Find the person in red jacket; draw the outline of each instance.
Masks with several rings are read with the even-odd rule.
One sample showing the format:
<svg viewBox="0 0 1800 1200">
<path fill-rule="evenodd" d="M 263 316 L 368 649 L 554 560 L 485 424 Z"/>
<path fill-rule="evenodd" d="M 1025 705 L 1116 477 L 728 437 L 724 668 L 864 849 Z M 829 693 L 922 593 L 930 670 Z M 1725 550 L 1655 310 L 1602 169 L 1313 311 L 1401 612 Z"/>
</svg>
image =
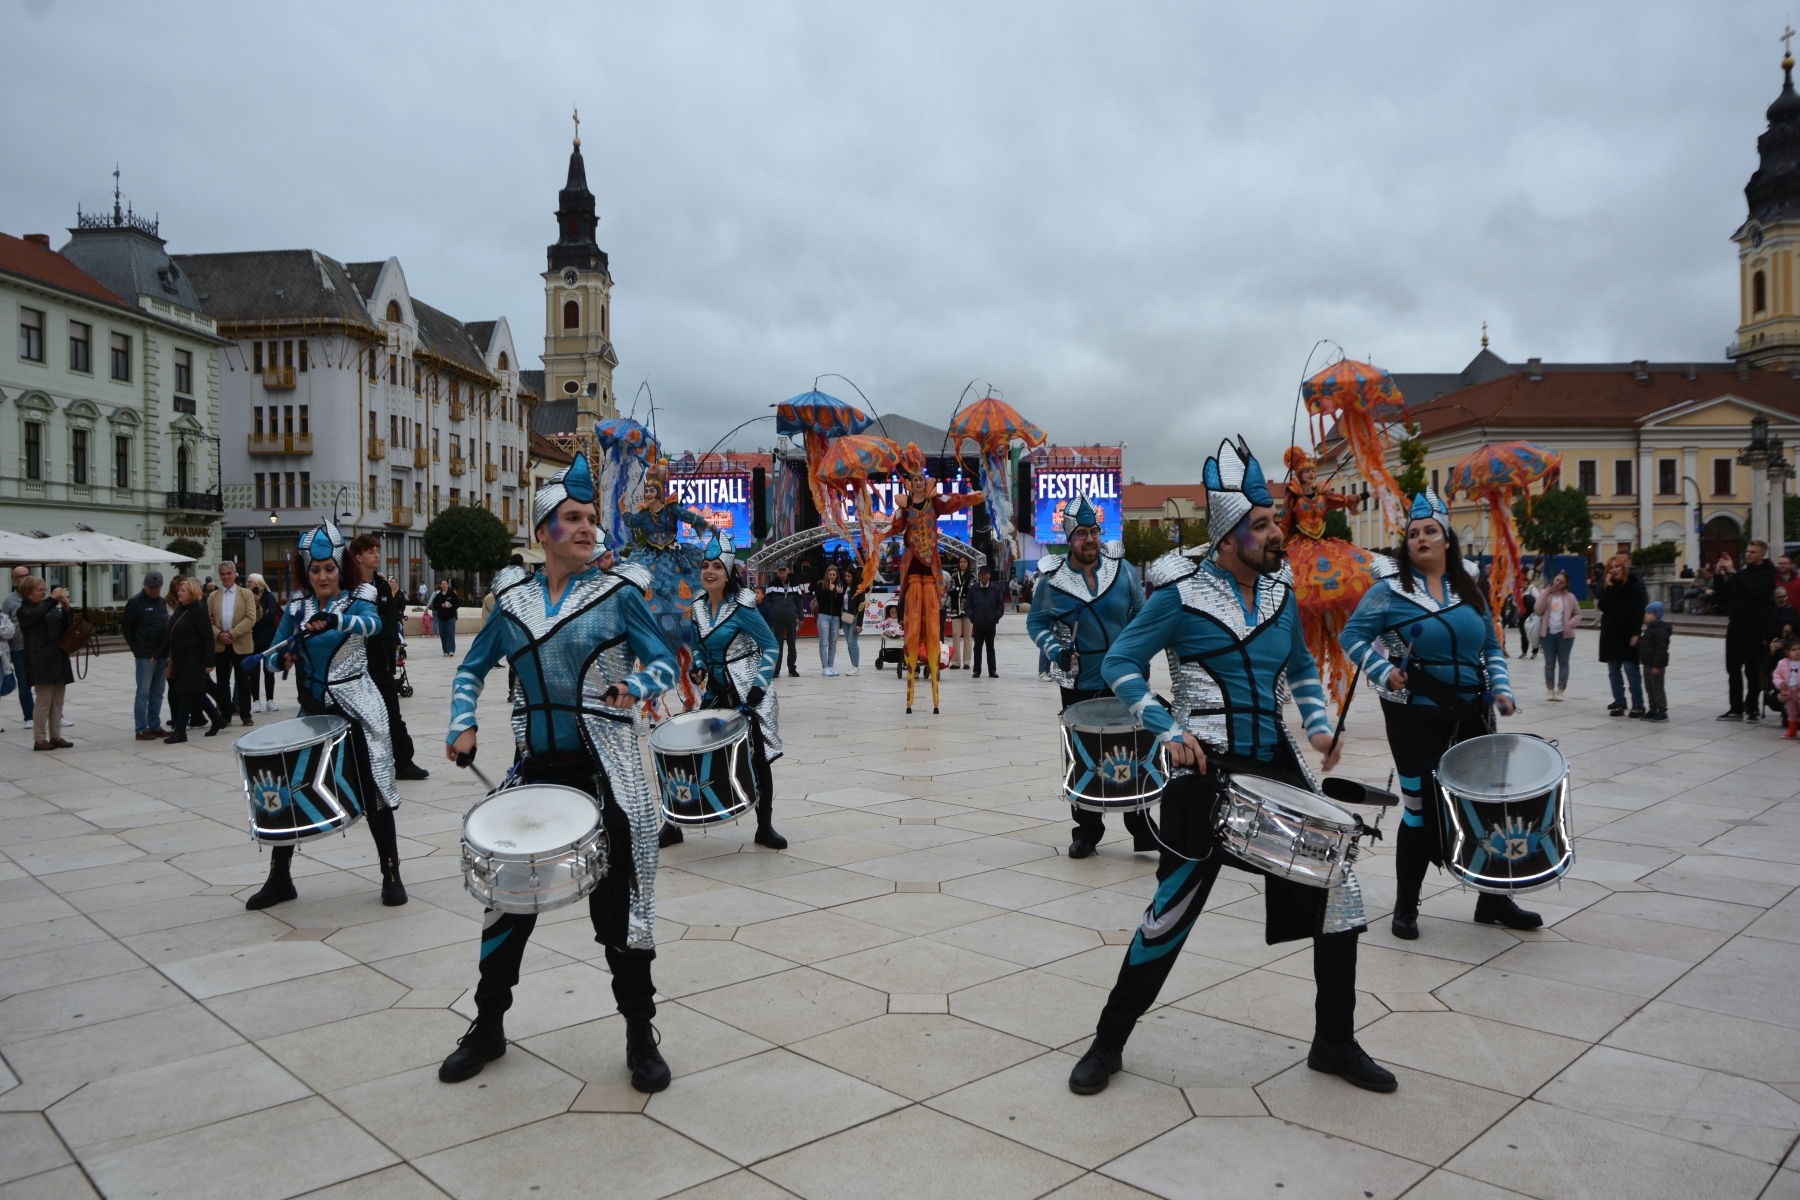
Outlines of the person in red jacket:
<svg viewBox="0 0 1800 1200">
<path fill-rule="evenodd" d="M 939 709 L 939 649 L 942 626 L 942 567 L 939 553 L 937 517 L 985 503 L 982 494 L 939 495 L 926 469 L 925 458 L 915 443 L 908 443 L 900 461 L 906 477 L 906 490 L 900 495 L 895 516 L 884 537 L 902 536 L 904 548 L 901 570 L 902 610 L 906 633 L 907 714 L 912 713 L 916 667 L 922 652 L 926 657 L 931 680 L 934 715 Z"/>
</svg>

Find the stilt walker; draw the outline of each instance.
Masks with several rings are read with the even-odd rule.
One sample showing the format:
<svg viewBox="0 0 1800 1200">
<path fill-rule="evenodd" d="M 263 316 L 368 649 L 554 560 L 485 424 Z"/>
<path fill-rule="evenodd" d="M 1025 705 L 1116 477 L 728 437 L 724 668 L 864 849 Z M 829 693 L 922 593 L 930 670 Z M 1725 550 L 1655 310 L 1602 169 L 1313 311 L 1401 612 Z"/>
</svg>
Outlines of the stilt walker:
<svg viewBox="0 0 1800 1200">
<path fill-rule="evenodd" d="M 931 683 L 934 715 L 939 711 L 939 651 L 942 628 L 942 574 L 936 518 L 985 503 L 982 494 L 939 495 L 927 470 L 924 456 L 915 443 L 909 442 L 900 460 L 907 484 L 886 537 L 902 536 L 904 549 L 901 567 L 902 613 L 906 634 L 907 714 L 913 709 L 917 665 L 922 653 L 926 656 Z"/>
</svg>

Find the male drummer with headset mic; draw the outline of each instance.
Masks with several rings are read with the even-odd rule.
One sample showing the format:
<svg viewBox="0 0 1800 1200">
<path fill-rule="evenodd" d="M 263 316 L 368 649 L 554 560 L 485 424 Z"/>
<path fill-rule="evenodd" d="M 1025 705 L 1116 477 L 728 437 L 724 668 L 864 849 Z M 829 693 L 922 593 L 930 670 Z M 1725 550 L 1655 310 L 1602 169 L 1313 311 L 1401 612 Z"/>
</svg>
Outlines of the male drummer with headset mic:
<svg viewBox="0 0 1800 1200">
<path fill-rule="evenodd" d="M 1113 643 L 1145 603 L 1138 573 L 1124 558 L 1123 546 L 1116 542 L 1103 544 L 1100 514 L 1085 494 L 1065 509 L 1061 524 L 1069 547 L 1067 556 L 1046 555 L 1039 563 L 1041 574 L 1027 619 L 1028 634 L 1051 663 L 1052 672 L 1060 686 L 1063 711 L 1074 704 L 1114 694 L 1102 673 L 1102 662 Z M 1104 834 L 1103 814 L 1070 805 L 1075 823 L 1067 857 L 1078 860 L 1092 855 Z M 1132 811 L 1124 815 L 1125 828 L 1134 835 L 1133 851 L 1150 851 L 1158 848 L 1142 811 Z"/>
<path fill-rule="evenodd" d="M 592 565 L 598 537 L 594 479 L 585 453 L 533 496 L 534 531 L 546 554 L 541 575 L 510 567 L 495 578 L 495 608 L 476 636 L 455 677 L 446 757 L 466 767 L 476 752 L 476 707 L 486 674 L 505 657 L 514 672 L 512 720 L 522 782 L 576 787 L 599 801 L 608 845 L 608 870 L 588 899 L 597 942 L 603 945 L 617 1007 L 626 1020 L 626 1060 L 635 1089 L 651 1093 L 667 1087 L 672 1074 L 657 1048 L 651 962 L 654 957 L 654 881 L 658 863 L 658 809 L 644 773 L 632 706 L 675 687 L 677 665 L 643 597 L 647 578 L 627 565 L 604 570 Z M 487 911 L 481 938 L 475 1021 L 439 1069 L 439 1079 L 450 1084 L 471 1078 L 505 1052 L 504 1019 L 536 915 Z"/>
<path fill-rule="evenodd" d="M 1224 442 L 1204 467 L 1211 551 L 1198 563 L 1175 552 L 1158 559 L 1147 572 L 1157 590 L 1104 658 L 1103 675 L 1118 696 L 1167 747 L 1171 769 L 1192 768 L 1169 779 L 1161 804 L 1159 883 L 1098 1022 L 1096 1038 L 1071 1073 L 1069 1087 L 1079 1095 L 1101 1092 L 1122 1065 L 1122 1052 L 1137 1020 L 1151 1007 L 1227 858 L 1213 838 L 1210 814 L 1223 785 L 1220 772 L 1264 777 L 1313 792 L 1310 776 L 1283 718 L 1284 692 L 1291 690 L 1324 771 L 1336 766 L 1338 755 L 1315 662 L 1304 644 L 1280 527 L 1262 469 L 1241 439 Z M 1317 994 L 1309 1066 L 1371 1091 L 1392 1092 L 1396 1077 L 1369 1058 L 1353 1037 L 1357 938 L 1366 925 L 1356 876 L 1347 870 L 1343 884 L 1324 890 L 1265 875 L 1265 935 L 1270 943 L 1311 937 Z M 1150 659 L 1168 650 L 1175 715 L 1154 701 L 1147 682 Z"/>
</svg>

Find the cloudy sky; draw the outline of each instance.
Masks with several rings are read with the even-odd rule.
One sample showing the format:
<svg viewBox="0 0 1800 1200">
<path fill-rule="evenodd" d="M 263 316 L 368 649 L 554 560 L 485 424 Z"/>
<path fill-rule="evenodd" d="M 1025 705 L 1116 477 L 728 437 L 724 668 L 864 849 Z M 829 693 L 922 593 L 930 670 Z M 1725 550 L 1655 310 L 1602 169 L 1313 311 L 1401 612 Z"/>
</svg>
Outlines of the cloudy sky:
<svg viewBox="0 0 1800 1200">
<path fill-rule="evenodd" d="M 368 4 L 141 4 L 0 0 L 0 61 L 10 103 L 0 132 L 0 229 L 16 235 L 72 225 L 76 205 L 105 207 L 116 160 L 129 201 L 157 213 L 174 252 L 312 247 L 344 261 L 399 257 L 415 295 L 468 320 L 505 315 L 529 361 L 543 336 L 543 259 L 576 107 L 613 273 L 620 395 L 650 380 L 666 445 L 699 448 L 829 371 L 850 376 L 877 406 L 942 425 L 970 379 L 989 381 L 1061 443 L 1125 442 L 1128 476 L 1186 482 L 1221 435 L 1242 430 L 1267 457 L 1279 456 L 1302 369 L 1321 338 L 1396 370 L 1455 370 L 1476 352 L 1482 321 L 1505 358 L 1716 360 L 1735 333 L 1735 229 L 1766 108 L 1780 88 L 1782 4 L 968 4 Z M 736 444 L 770 443 L 755 425 Z"/>
</svg>

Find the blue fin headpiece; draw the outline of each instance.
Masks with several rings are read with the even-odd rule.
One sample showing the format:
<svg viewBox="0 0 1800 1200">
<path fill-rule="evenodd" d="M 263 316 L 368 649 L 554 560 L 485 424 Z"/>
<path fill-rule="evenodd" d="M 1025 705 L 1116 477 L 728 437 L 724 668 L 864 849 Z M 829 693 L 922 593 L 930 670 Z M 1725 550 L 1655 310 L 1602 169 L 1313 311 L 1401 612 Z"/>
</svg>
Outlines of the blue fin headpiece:
<svg viewBox="0 0 1800 1200">
<path fill-rule="evenodd" d="M 1065 536 L 1071 535 L 1077 527 L 1094 527 L 1101 524 L 1100 514 L 1086 495 L 1081 495 L 1071 504 L 1065 507 L 1062 524 Z"/>
<path fill-rule="evenodd" d="M 1217 455 L 1206 461 L 1202 477 L 1207 493 L 1207 517 L 1209 537 L 1215 544 L 1234 529 L 1253 507 L 1274 505 L 1262 468 L 1241 436 L 1234 442 L 1228 439 L 1220 443 Z"/>
<path fill-rule="evenodd" d="M 303 544 L 309 561 L 335 560 L 342 568 L 345 543 L 341 533 L 332 522 L 326 521 L 304 537 Z"/>
<path fill-rule="evenodd" d="M 572 499 L 582 503 L 595 503 L 596 496 L 593 475 L 585 452 L 578 452 L 570 466 L 559 472 L 547 483 L 537 491 L 533 498 L 533 528 L 543 524 L 562 502 Z"/>
<path fill-rule="evenodd" d="M 1447 530 L 1449 527 L 1449 510 L 1434 490 L 1429 486 L 1414 497 L 1408 513 L 1408 522 L 1426 518 L 1437 519 Z"/>
<path fill-rule="evenodd" d="M 735 561 L 735 549 L 731 538 L 716 531 L 703 548 L 702 557 L 704 561 L 713 561 L 721 559 Z"/>
</svg>

